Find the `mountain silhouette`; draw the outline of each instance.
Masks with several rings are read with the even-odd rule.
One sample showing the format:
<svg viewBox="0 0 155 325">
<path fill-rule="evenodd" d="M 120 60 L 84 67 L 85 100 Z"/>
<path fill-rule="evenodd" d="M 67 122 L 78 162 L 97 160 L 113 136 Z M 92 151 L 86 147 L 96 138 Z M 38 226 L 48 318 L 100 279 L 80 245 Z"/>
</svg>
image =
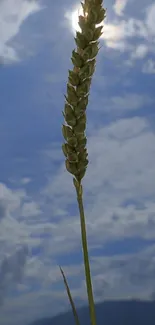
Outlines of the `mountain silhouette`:
<svg viewBox="0 0 155 325">
<path fill-rule="evenodd" d="M 128 300 L 120 301 L 108 301 L 101 303 L 96 304 L 97 325 L 155 325 L 155 301 Z M 54 317 L 41 319 L 34 322 L 29 325 L 75 325 L 74 319 L 71 311 L 64 313 L 62 313 Z M 78 310 L 79 319 L 81 325 L 90 325 L 89 314 L 88 307 L 83 307 Z"/>
</svg>

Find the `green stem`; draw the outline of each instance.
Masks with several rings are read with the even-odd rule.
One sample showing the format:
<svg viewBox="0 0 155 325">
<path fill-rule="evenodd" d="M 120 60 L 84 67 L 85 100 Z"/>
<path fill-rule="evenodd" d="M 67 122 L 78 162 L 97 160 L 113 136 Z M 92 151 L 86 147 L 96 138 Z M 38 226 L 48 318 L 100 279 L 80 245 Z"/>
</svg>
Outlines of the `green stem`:
<svg viewBox="0 0 155 325">
<path fill-rule="evenodd" d="M 84 211 L 83 202 L 82 190 L 82 186 L 80 183 L 79 186 L 75 186 L 77 194 L 77 199 L 79 208 L 81 225 L 81 232 L 82 244 L 84 261 L 85 273 L 86 282 L 88 299 L 89 305 L 90 317 L 91 321 L 91 325 L 96 325 L 96 318 L 94 301 L 93 294 L 91 278 L 90 266 L 89 261 L 88 249 L 87 240 L 86 228 Z"/>
</svg>

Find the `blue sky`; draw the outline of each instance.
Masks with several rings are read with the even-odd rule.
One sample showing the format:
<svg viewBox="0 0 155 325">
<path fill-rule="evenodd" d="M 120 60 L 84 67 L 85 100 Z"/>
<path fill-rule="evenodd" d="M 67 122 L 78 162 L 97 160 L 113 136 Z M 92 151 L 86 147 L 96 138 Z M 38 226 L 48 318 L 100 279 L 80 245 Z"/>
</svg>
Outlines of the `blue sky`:
<svg viewBox="0 0 155 325">
<path fill-rule="evenodd" d="M 79 215 L 71 176 L 65 169 L 64 158 L 60 148 L 63 141 L 61 132 L 62 116 L 68 69 L 72 67 L 70 57 L 74 46 L 75 22 L 72 18 L 80 2 L 68 0 L 59 1 L 1 0 L 0 5 L 0 20 L 1 24 L 0 39 L 0 95 L 1 101 L 0 110 L 1 114 L 0 125 L 0 237 L 0 316 L 2 325 L 27 325 L 32 321 L 41 317 L 54 315 L 69 308 L 69 304 L 58 265 L 62 266 L 69 281 L 73 296 L 79 306 L 87 302 L 85 287 L 81 249 Z M 98 55 L 96 71 L 93 80 L 87 113 L 88 118 L 87 133 L 88 140 L 89 164 L 83 184 L 84 188 L 84 198 L 95 298 L 96 302 L 105 299 L 125 299 L 132 298 L 151 299 L 155 290 L 154 278 L 155 270 L 155 123 L 154 107 L 155 103 L 154 87 L 155 73 L 155 6 L 152 0 L 136 2 L 132 0 L 108 0 L 103 4 L 107 9 L 107 16 L 104 26 L 104 33 L 100 41 L 102 46 Z"/>
</svg>

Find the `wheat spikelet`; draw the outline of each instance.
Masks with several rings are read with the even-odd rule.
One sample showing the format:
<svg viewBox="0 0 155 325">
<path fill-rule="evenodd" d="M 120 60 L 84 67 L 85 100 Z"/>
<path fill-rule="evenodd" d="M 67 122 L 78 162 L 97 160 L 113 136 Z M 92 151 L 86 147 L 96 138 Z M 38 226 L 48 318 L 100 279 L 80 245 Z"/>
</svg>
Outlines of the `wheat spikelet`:
<svg viewBox="0 0 155 325">
<path fill-rule="evenodd" d="M 81 29 L 81 32 L 76 32 L 75 41 L 78 49 L 72 51 L 72 55 L 71 59 L 73 64 L 73 70 L 69 70 L 69 73 L 67 87 L 67 94 L 65 97 L 66 100 L 63 115 L 64 115 L 65 123 L 62 127 L 62 131 L 64 138 L 67 141 L 61 146 L 66 159 L 66 167 L 67 171 L 74 175 L 79 184 L 80 183 L 85 174 L 88 163 L 88 155 L 86 146 L 87 140 L 85 133 L 86 127 L 86 109 L 88 104 L 88 100 L 92 77 L 95 70 L 96 58 L 99 48 L 99 44 L 98 40 L 102 33 L 103 26 L 95 26 L 104 20 L 106 10 L 102 6 L 102 0 L 86 0 L 81 4 L 84 14 L 79 16 L 79 25 Z"/>
</svg>

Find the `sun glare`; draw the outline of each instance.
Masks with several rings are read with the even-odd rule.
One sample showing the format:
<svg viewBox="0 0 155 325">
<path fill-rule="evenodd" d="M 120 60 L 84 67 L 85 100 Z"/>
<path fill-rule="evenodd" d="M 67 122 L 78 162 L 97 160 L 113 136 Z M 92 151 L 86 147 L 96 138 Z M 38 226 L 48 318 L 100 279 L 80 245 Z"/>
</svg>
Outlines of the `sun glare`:
<svg viewBox="0 0 155 325">
<path fill-rule="evenodd" d="M 79 7 L 80 6 L 76 7 L 73 11 L 69 12 L 66 13 L 66 17 L 70 22 L 71 27 L 73 32 L 74 32 L 75 35 L 76 31 L 81 31 L 81 30 L 78 23 L 79 17 L 78 19 L 79 15 L 83 15 L 83 10 L 81 6 Z M 103 24 L 103 23 L 100 24 L 96 26 L 104 25 Z"/>
<path fill-rule="evenodd" d="M 104 32 L 101 37 L 102 39 L 103 37 L 107 45 L 109 44 L 111 46 L 110 44 L 112 44 L 122 39 L 122 32 L 120 27 L 116 25 L 106 23 L 106 21 L 103 22 L 97 25 L 98 26 L 104 25 L 103 32 Z M 71 11 L 66 13 L 66 15 L 65 15 L 69 22 L 70 26 L 71 29 L 75 36 L 76 32 L 77 31 L 81 31 L 81 30 L 78 23 L 79 18 L 79 15 L 83 15 L 83 10 L 81 6 L 77 6 Z"/>
<path fill-rule="evenodd" d="M 79 15 L 83 15 L 83 11 L 82 8 L 80 8 L 76 9 L 76 10 L 72 12 L 71 17 L 71 22 L 72 28 L 74 32 L 79 31 L 81 30 L 78 24 L 78 19 Z"/>
<path fill-rule="evenodd" d="M 78 19 L 79 15 L 83 15 L 83 10 L 81 6 L 76 6 L 76 8 L 72 11 L 66 13 L 66 15 L 65 15 L 68 20 L 69 20 L 71 28 L 74 34 L 77 32 L 75 31 L 81 31 L 81 30 L 78 24 Z"/>
</svg>

